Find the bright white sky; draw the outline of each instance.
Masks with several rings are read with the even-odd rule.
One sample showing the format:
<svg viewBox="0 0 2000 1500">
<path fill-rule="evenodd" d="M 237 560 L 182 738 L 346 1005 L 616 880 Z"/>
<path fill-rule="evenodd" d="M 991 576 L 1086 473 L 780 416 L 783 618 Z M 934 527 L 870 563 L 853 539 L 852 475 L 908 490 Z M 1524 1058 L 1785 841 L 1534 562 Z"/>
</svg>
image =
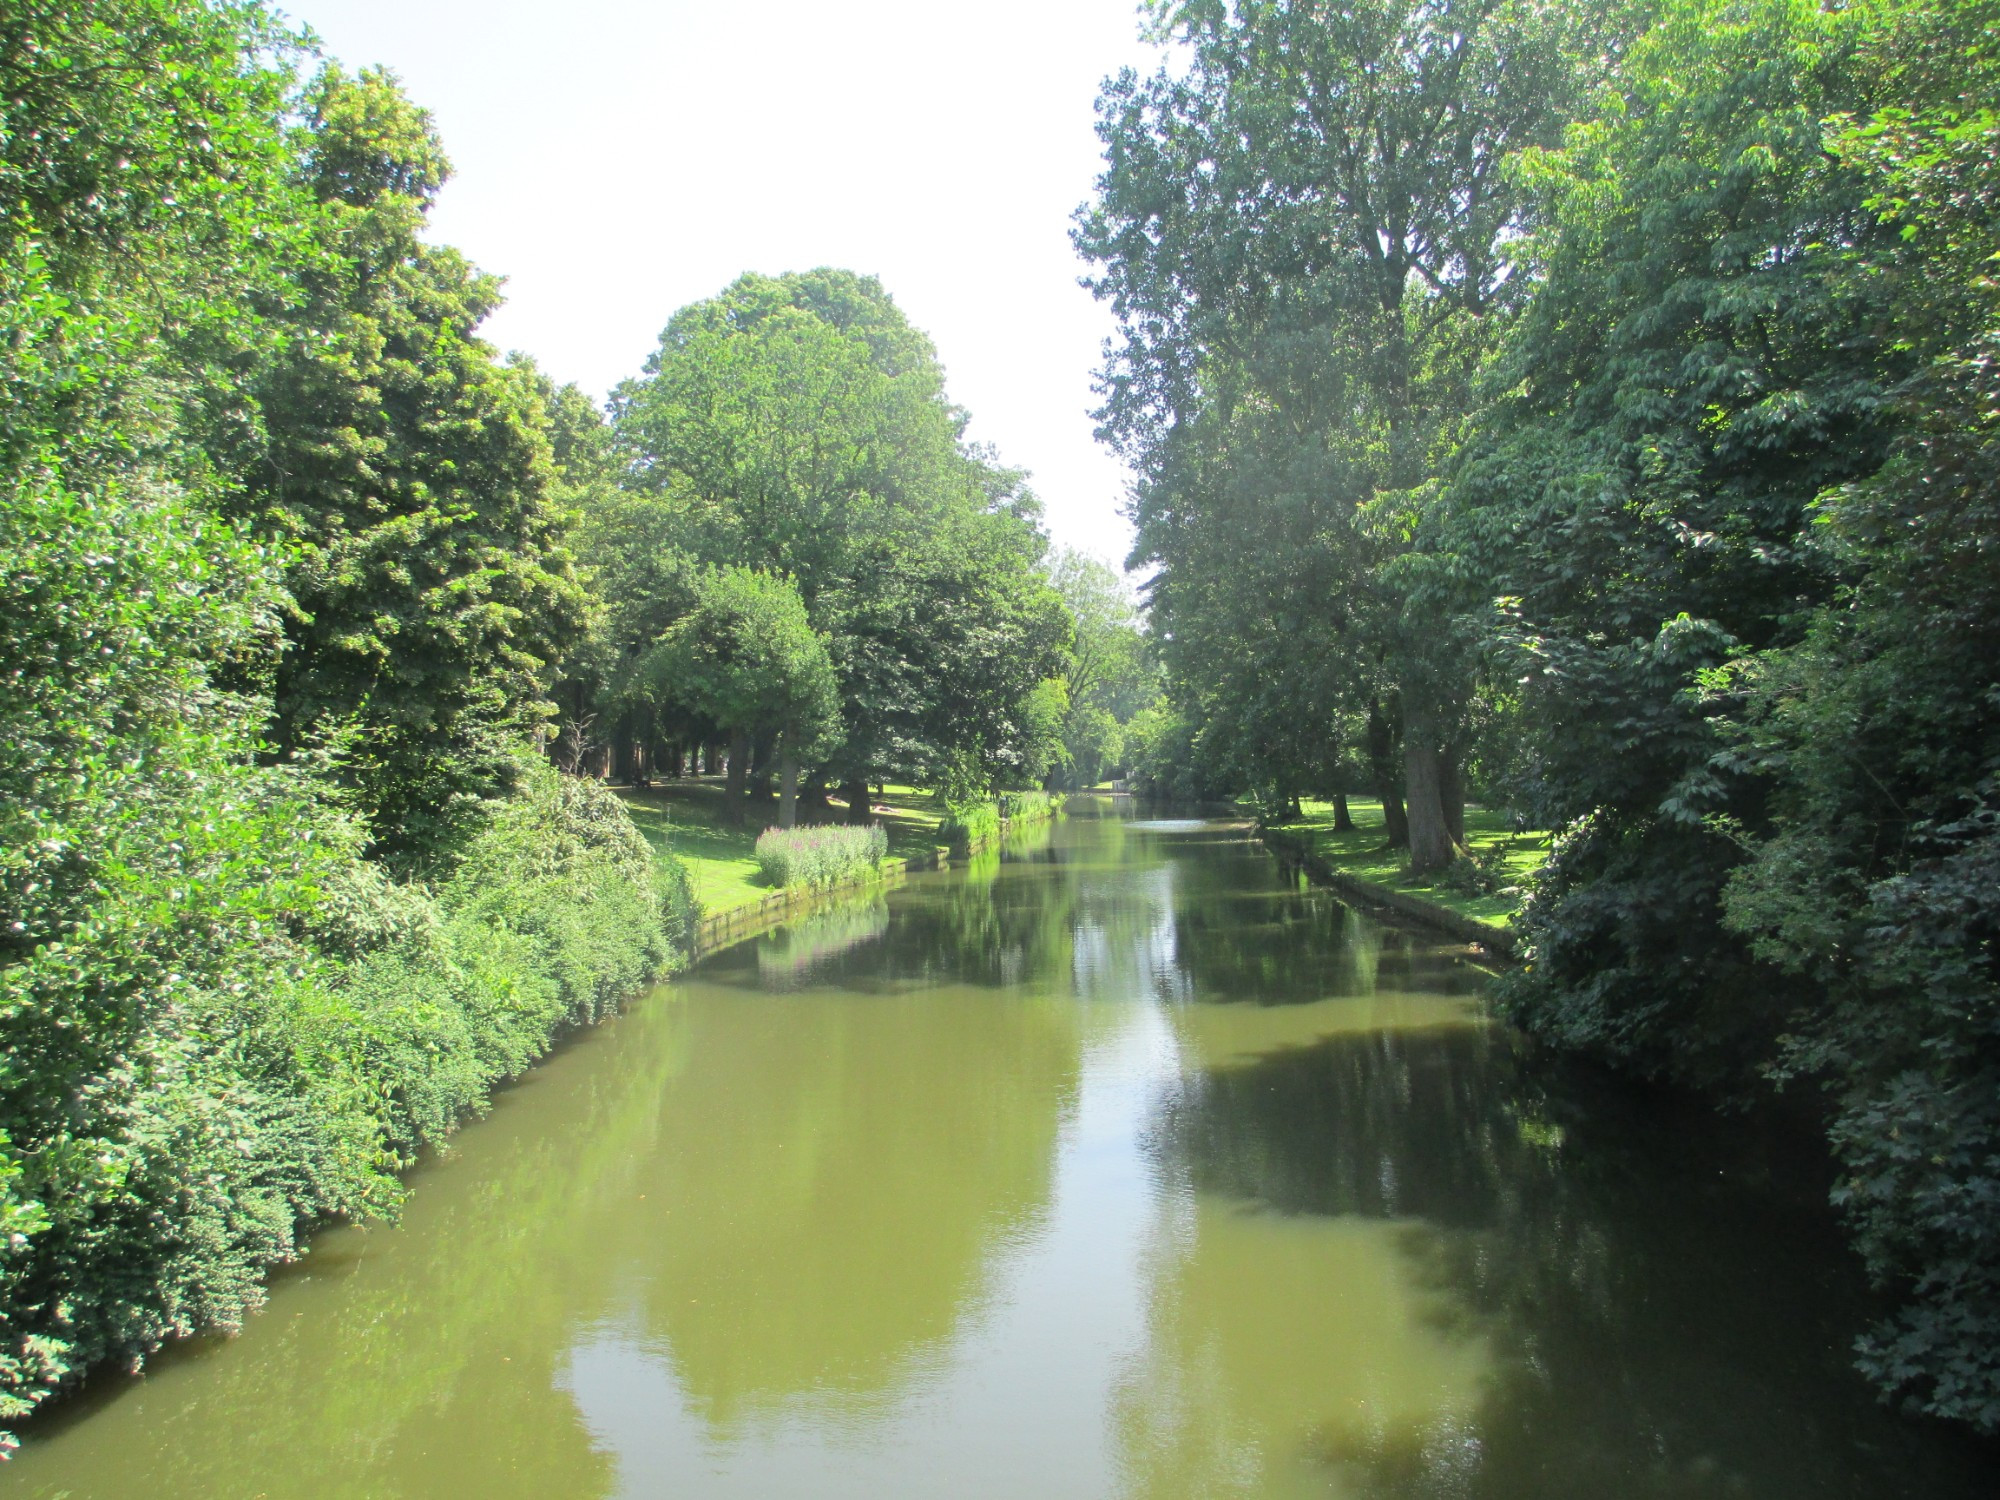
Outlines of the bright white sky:
<svg viewBox="0 0 2000 1500">
<path fill-rule="evenodd" d="M 1071 211 L 1089 195 L 1100 162 L 1092 107 L 1101 78 L 1128 64 L 1149 72 L 1159 55 L 1140 39 L 1136 0 L 847 0 L 768 0 L 746 5 L 646 0 L 293 0 L 286 6 L 347 66 L 388 65 L 435 118 L 457 172 L 434 213 L 434 234 L 507 279 L 508 305 L 485 326 L 486 337 L 598 395 L 639 368 L 675 308 L 716 293 L 746 269 L 774 273 L 829 264 L 875 274 L 941 351 L 953 398 L 973 413 L 972 437 L 995 444 L 1006 462 L 1031 470 L 1055 539 L 1121 564 L 1131 536 L 1121 513 L 1126 473 L 1092 438 L 1090 378 L 1111 322 L 1076 279 L 1084 271 L 1067 241 Z"/>
</svg>

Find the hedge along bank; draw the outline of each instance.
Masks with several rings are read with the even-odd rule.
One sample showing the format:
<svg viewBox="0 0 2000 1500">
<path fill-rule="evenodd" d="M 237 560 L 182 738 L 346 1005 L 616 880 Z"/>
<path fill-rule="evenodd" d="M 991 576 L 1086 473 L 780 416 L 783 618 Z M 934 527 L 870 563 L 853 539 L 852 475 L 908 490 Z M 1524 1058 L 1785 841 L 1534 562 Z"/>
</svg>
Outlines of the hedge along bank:
<svg viewBox="0 0 2000 1500">
<path fill-rule="evenodd" d="M 173 859 L 109 869 L 89 927 L 0 970 L 0 1009 L 7 1031 L 0 1217 L 8 1236 L 0 1271 L 0 1418 L 14 1422 L 67 1382 L 104 1361 L 135 1365 L 167 1339 L 236 1326 L 262 1299 L 264 1270 L 299 1256 L 314 1223 L 393 1214 L 405 1190 L 395 1175 L 544 1053 L 564 1027 L 595 1021 L 690 953 L 696 913 L 678 867 L 658 863 L 610 793 L 524 758 L 516 794 L 496 804 L 450 874 L 434 886 L 393 882 L 359 855 L 360 833 L 300 776 L 242 767 L 218 768 L 233 781 L 228 819 L 207 794 L 134 812 L 149 845 L 180 847 Z"/>
<path fill-rule="evenodd" d="M 887 832 L 881 825 L 830 824 L 768 829 L 756 841 L 755 854 L 762 877 L 772 886 L 782 888 L 798 886 L 826 888 L 880 869 L 888 848 Z"/>
<path fill-rule="evenodd" d="M 952 807 L 938 829 L 939 840 L 954 849 L 962 851 L 975 850 L 997 838 L 1008 828 L 1049 820 L 1061 814 L 1066 800 L 1063 794 L 1034 790 L 1001 793 L 990 801 Z"/>
</svg>

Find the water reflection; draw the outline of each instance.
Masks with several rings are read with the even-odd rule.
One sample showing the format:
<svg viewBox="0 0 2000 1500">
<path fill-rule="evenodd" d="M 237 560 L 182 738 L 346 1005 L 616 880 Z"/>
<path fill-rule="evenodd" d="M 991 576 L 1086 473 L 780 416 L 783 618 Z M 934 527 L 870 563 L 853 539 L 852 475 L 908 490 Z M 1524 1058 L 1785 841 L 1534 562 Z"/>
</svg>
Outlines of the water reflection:
<svg viewBox="0 0 2000 1500">
<path fill-rule="evenodd" d="M 955 871 L 810 918 L 731 952 L 566 1049 L 426 1170 L 401 1227 L 327 1235 L 241 1337 L 179 1351 L 141 1381 L 108 1381 L 34 1427 L 9 1479 L 22 1494 L 84 1497 L 749 1496 L 1129 1497 L 1964 1496 L 1993 1492 L 1991 1454 L 1881 1413 L 1845 1368 L 1844 1347 L 1865 1314 L 1813 1191 L 1785 1197 L 1735 1125 L 1529 1065 L 1479 1008 L 1480 976 L 1438 945 L 1382 928 L 1289 878 L 1235 825 L 1090 817 L 1086 806 Z"/>
<path fill-rule="evenodd" d="M 880 939 L 890 927 L 887 900 L 878 894 L 843 902 L 790 923 L 756 945 L 756 961 L 761 984 L 768 990 L 796 989 L 826 969 L 832 959 Z"/>
</svg>

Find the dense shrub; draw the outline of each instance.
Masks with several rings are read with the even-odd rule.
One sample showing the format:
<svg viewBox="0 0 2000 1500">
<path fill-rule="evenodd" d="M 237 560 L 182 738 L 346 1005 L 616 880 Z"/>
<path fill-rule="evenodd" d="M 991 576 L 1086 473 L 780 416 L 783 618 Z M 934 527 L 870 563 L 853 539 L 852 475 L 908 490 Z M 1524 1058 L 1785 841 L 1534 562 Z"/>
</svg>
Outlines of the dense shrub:
<svg viewBox="0 0 2000 1500">
<path fill-rule="evenodd" d="M 615 796 L 594 781 L 560 776 L 544 764 L 525 766 L 520 793 L 499 806 L 433 901 L 434 924 L 417 932 L 401 931 L 343 975 L 338 993 L 351 1004 L 365 1040 L 367 1076 L 385 1086 L 393 1102 L 384 1110 L 385 1144 L 400 1164 L 443 1135 L 467 1112 L 478 1110 L 494 1085 L 533 1063 L 563 1027 L 599 1020 L 688 951 L 670 944 L 667 928 L 689 928 L 692 908 L 680 897 L 669 922 L 654 875 L 654 858 Z"/>
<path fill-rule="evenodd" d="M 1062 795 L 1039 790 L 1002 792 L 998 799 L 998 812 L 1000 817 L 1009 823 L 1024 824 L 1049 820 L 1061 813 L 1065 800 Z"/>
<path fill-rule="evenodd" d="M 15 819 L 38 824 L 43 860 L 18 843 L 6 890 L 12 952 L 0 971 L 0 1232 L 0 1420 L 17 1418 L 68 1378 L 107 1358 L 134 1363 L 167 1338 L 236 1325 L 261 1298 L 264 1268 L 297 1255 L 302 1231 L 316 1220 L 387 1213 L 402 1193 L 392 1174 L 540 1054 L 563 1025 L 593 1019 L 672 960 L 667 931 L 689 921 L 684 890 L 666 923 L 645 846 L 608 793 L 528 764 L 518 795 L 496 806 L 455 872 L 436 889 L 393 882 L 360 857 L 361 829 L 327 803 L 318 781 L 294 769 L 261 769 L 219 752 L 243 743 L 226 699 L 204 699 L 195 673 L 176 678 L 184 718 L 162 719 L 148 778 L 100 774 L 55 797 L 16 799 Z M 128 723 L 144 717 L 147 681 L 113 670 L 97 679 L 121 696 Z"/>
<path fill-rule="evenodd" d="M 877 868 L 887 852 L 887 833 L 878 823 L 864 826 L 832 825 L 766 830 L 756 842 L 755 855 L 762 876 L 771 886 L 825 888 Z"/>
<path fill-rule="evenodd" d="M 1001 812 L 997 803 L 989 801 L 952 806 L 939 826 L 938 837 L 941 842 L 961 850 L 975 848 L 998 836 L 1001 825 Z"/>
</svg>

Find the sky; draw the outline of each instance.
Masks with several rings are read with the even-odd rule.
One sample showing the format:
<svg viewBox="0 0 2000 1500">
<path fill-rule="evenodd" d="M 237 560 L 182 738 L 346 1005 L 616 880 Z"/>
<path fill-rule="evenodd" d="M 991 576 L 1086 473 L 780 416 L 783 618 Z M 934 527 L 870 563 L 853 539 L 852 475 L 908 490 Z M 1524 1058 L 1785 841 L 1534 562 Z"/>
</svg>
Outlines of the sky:
<svg viewBox="0 0 2000 1500">
<path fill-rule="evenodd" d="M 349 69 L 387 65 L 434 118 L 456 171 L 434 210 L 431 234 L 507 280 L 507 304 L 482 330 L 499 348 L 528 352 L 551 374 L 600 396 L 640 368 L 675 309 L 718 292 L 747 269 L 773 274 L 831 264 L 878 276 L 908 317 L 937 343 L 952 399 L 972 412 L 970 436 L 1032 474 L 1054 540 L 1120 564 L 1130 546 L 1123 467 L 1092 439 L 1092 377 L 1112 327 L 1108 311 L 1082 288 L 1068 227 L 1101 165 L 1093 104 L 1102 79 L 1127 65 L 1151 72 L 1160 54 L 1141 39 L 1136 0 L 848 0 L 764 0 L 754 5 L 645 0 L 297 0 L 287 8 Z"/>
</svg>

